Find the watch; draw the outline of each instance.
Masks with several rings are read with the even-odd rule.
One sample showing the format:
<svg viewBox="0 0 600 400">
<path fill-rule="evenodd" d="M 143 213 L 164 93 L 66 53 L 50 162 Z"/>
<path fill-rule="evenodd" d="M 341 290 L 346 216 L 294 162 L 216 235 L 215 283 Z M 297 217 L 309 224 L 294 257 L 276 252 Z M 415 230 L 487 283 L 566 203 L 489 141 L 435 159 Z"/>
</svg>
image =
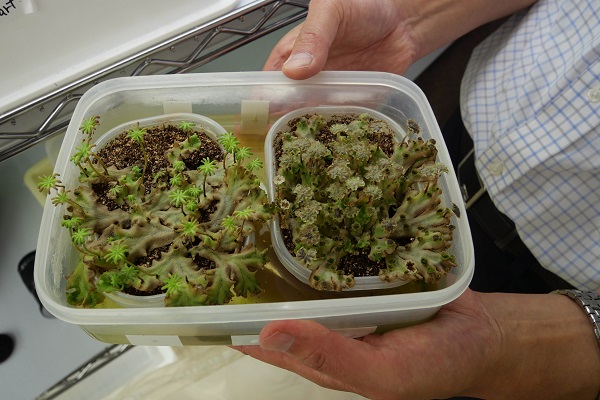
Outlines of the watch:
<svg viewBox="0 0 600 400">
<path fill-rule="evenodd" d="M 600 296 L 594 292 L 590 291 L 584 291 L 572 289 L 568 289 L 564 290 L 558 290 L 551 292 L 553 293 L 566 295 L 579 304 L 584 310 L 588 316 L 593 326 L 594 332 L 600 347 Z"/>
<path fill-rule="evenodd" d="M 566 289 L 564 290 L 556 290 L 550 293 L 566 295 L 580 305 L 588 316 L 592 324 L 593 329 L 599 345 L 600 347 L 600 296 L 594 292 L 590 291 L 584 291 L 573 289 Z M 596 396 L 596 400 L 600 400 L 600 393 Z"/>
</svg>

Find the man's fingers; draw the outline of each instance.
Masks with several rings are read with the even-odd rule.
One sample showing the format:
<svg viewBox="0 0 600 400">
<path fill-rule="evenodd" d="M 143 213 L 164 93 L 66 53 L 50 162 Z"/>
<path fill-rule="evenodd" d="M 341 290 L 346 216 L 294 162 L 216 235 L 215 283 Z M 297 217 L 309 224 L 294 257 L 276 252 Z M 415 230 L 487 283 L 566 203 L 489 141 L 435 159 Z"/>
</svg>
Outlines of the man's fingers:
<svg viewBox="0 0 600 400">
<path fill-rule="evenodd" d="M 263 67 L 263 70 L 268 71 L 280 71 L 285 61 L 289 58 L 290 54 L 301 28 L 302 24 L 295 27 L 282 37 L 272 50 Z"/>
<path fill-rule="evenodd" d="M 355 390 L 347 384 L 306 366 L 290 355 L 282 352 L 265 350 L 258 346 L 247 345 L 243 346 L 231 346 L 232 348 L 256 359 L 286 370 L 290 371 L 323 387 L 330 389 L 342 391 L 350 391 L 354 392 Z"/>
<path fill-rule="evenodd" d="M 286 76 L 295 79 L 304 79 L 314 75 L 321 71 L 324 67 L 329 56 L 330 47 L 337 35 L 339 26 L 341 22 L 338 12 L 334 9 L 326 4 L 322 5 L 319 4 L 320 8 L 314 12 L 302 25 L 291 52 L 290 56 L 282 66 L 282 70 Z"/>
<path fill-rule="evenodd" d="M 262 330 L 259 338 L 261 347 L 269 352 L 282 353 L 290 356 L 302 366 L 318 372 L 338 382 L 361 382 L 362 387 L 371 374 L 381 375 L 382 371 L 366 371 L 356 366 L 365 365 L 383 365 L 384 360 L 380 352 L 376 347 L 358 340 L 347 338 L 326 328 L 318 323 L 299 320 L 301 321 L 279 321 L 269 324 Z"/>
<path fill-rule="evenodd" d="M 366 365 L 376 359 L 377 349 L 367 344 L 363 344 L 360 340 L 350 339 L 329 330 L 318 323 L 302 320 L 294 321 L 278 321 L 270 323 L 262 330 L 259 338 L 260 346 L 238 346 L 234 348 L 252 357 L 292 372 L 316 383 L 324 387 L 336 390 L 358 392 L 355 387 L 347 382 L 356 382 L 364 386 L 364 382 L 367 377 L 364 370 L 357 370 L 356 365 Z"/>
<path fill-rule="evenodd" d="M 286 34 L 275 47 L 264 66 L 264 70 L 277 70 L 281 68 L 285 75 L 293 79 L 306 79 L 320 72 L 324 67 L 327 61 L 331 45 L 337 35 L 339 26 L 341 22 L 341 13 L 335 5 L 327 1 L 312 0 L 306 20 Z"/>
</svg>

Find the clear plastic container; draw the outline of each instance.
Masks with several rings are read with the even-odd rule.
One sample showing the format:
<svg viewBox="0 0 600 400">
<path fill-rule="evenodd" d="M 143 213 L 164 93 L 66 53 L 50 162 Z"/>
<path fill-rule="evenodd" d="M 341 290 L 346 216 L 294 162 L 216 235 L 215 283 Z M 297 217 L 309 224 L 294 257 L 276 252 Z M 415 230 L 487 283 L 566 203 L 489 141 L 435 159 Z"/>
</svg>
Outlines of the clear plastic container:
<svg viewBox="0 0 600 400">
<path fill-rule="evenodd" d="M 450 170 L 441 188 L 463 215 L 456 219 L 453 250 L 458 264 L 438 287 L 425 290 L 387 292 L 375 295 L 371 292 L 354 291 L 352 295 L 324 297 L 319 293 L 305 292 L 293 299 L 290 295 L 297 287 L 277 258 L 272 256 L 269 276 L 275 284 L 265 289 L 264 297 L 251 304 L 231 304 L 222 306 L 78 309 L 67 305 L 65 294 L 66 277 L 74 270 L 78 257 L 71 245 L 68 233 L 60 224 L 64 210 L 46 200 L 38 241 L 34 276 L 38 295 L 47 310 L 60 319 L 79 326 L 96 339 L 110 343 L 128 343 L 141 345 L 254 344 L 262 327 L 270 321 L 286 319 L 311 319 L 351 337 L 357 337 L 374 331 L 379 332 L 424 321 L 432 317 L 440 308 L 464 292 L 471 280 L 474 267 L 473 247 L 466 215 L 454 172 Z M 60 151 L 55 169 L 64 183 L 75 182 L 79 174 L 69 161 L 81 139 L 78 129 L 82 120 L 95 115 L 101 115 L 101 123 L 94 135 L 99 138 L 111 128 L 127 122 L 174 112 L 174 107 L 209 117 L 244 141 L 257 153 L 264 145 L 265 136 L 272 124 L 286 113 L 299 108 L 322 105 L 366 107 L 378 111 L 405 126 L 408 119 L 414 120 L 421 128 L 423 137 L 437 139 L 439 161 L 451 166 L 448 153 L 428 102 L 420 89 L 413 83 L 397 75 L 374 72 L 324 72 L 313 78 L 301 81 L 288 80 L 279 72 L 237 72 L 227 73 L 193 74 L 121 78 L 101 83 L 86 92 L 77 105 Z M 268 299 L 267 293 L 277 289 L 279 298 Z M 248 108 L 248 104 L 260 106 Z"/>
</svg>

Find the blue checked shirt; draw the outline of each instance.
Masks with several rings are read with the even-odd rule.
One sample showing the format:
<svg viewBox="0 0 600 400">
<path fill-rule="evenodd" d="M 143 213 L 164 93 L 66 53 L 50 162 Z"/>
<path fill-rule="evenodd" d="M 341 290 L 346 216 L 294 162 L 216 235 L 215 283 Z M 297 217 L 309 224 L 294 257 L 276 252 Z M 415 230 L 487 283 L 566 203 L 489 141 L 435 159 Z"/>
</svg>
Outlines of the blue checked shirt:
<svg viewBox="0 0 600 400">
<path fill-rule="evenodd" d="M 514 221 L 520 236 L 540 264 L 582 290 L 600 290 L 600 0 L 540 0 L 527 10 L 513 16 L 497 31 L 476 48 L 465 73 L 461 90 L 461 110 L 464 122 L 475 143 L 476 166 L 487 190 L 496 206 Z"/>
</svg>

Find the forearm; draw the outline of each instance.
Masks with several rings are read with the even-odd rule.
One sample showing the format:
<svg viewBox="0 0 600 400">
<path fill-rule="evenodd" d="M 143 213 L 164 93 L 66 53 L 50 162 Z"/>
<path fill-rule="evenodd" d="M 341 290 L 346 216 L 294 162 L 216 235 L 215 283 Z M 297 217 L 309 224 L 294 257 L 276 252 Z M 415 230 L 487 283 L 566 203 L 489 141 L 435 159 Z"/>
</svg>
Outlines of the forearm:
<svg viewBox="0 0 600 400">
<path fill-rule="evenodd" d="M 479 294 L 484 307 L 497 322 L 502 344 L 499 350 L 497 361 L 469 395 L 490 399 L 498 398 L 525 399 L 537 398 L 594 399 L 600 390 L 600 350 L 590 322 L 580 306 L 566 296 L 552 294 L 541 295 Z"/>
<path fill-rule="evenodd" d="M 502 1 L 492 0 L 396 0 L 398 4 L 398 11 L 407 17 L 406 23 L 410 25 L 417 51 L 416 60 L 441 47 L 450 43 L 461 36 L 474 29 L 487 23 L 509 15 L 526 8 L 538 0 L 506 0 Z"/>
</svg>

